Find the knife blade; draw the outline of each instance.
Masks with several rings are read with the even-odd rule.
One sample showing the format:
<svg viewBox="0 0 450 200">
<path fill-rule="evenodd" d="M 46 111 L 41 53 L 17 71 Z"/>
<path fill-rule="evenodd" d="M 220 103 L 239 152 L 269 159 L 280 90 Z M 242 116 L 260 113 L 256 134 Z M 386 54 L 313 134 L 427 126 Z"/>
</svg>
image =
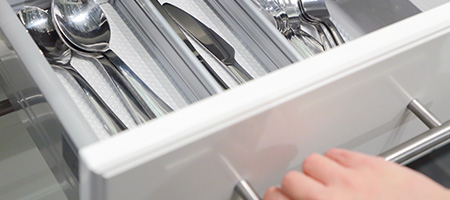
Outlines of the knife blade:
<svg viewBox="0 0 450 200">
<path fill-rule="evenodd" d="M 233 77 L 241 84 L 248 81 L 253 79 L 253 77 L 236 61 L 235 56 L 235 52 L 234 48 L 213 30 L 208 27 L 197 19 L 188 13 L 181 9 L 169 3 L 164 3 L 162 6 L 177 23 L 192 36 L 204 47 L 210 52 L 227 67 Z"/>
<path fill-rule="evenodd" d="M 166 20 L 172 28 L 183 41 L 201 63 L 213 77 L 224 89 L 229 89 L 230 87 L 216 72 L 207 62 L 200 54 L 195 48 L 184 33 L 179 27 L 178 25 L 157 0 L 150 0 L 151 2 L 157 9 L 160 13 Z M 135 0 L 139 6 L 143 9 L 145 8 L 144 4 L 139 1 L 141 0 Z"/>
</svg>

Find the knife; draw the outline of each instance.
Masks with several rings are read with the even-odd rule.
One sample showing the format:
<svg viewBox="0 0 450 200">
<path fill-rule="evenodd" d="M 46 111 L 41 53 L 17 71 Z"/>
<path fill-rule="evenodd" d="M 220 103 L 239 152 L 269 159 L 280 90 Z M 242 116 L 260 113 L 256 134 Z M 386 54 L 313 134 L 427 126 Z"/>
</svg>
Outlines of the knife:
<svg viewBox="0 0 450 200">
<path fill-rule="evenodd" d="M 192 52 L 207 70 L 213 77 L 221 86 L 221 87 L 225 89 L 229 89 L 230 87 L 229 86 L 215 71 L 206 61 L 199 53 L 191 43 L 184 33 L 173 19 L 162 6 L 158 1 L 159 0 L 150 0 L 151 2 L 157 9 L 160 13 L 166 20 L 172 28 L 183 41 Z M 145 5 L 138 0 L 135 0 L 139 6 L 143 9 L 145 9 Z"/>
<path fill-rule="evenodd" d="M 187 13 L 183 10 L 169 3 L 164 3 L 162 6 L 173 18 L 179 25 L 191 35 L 204 47 L 210 52 L 225 65 L 228 70 L 233 77 L 241 84 L 248 81 L 254 79 L 235 59 L 235 52 L 233 47 L 215 32 L 211 29 L 195 18 L 191 15 Z"/>
</svg>

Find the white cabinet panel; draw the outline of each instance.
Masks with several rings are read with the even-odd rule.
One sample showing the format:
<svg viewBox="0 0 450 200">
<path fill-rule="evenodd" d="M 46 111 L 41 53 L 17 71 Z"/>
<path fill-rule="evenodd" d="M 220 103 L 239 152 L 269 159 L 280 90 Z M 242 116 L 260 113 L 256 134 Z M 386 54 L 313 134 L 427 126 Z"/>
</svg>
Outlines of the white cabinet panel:
<svg viewBox="0 0 450 200">
<path fill-rule="evenodd" d="M 374 154 L 378 154 L 426 130 L 425 126 L 405 108 L 413 98 L 418 98 L 443 120 L 450 120 L 450 95 L 444 92 L 449 90 L 450 57 L 446 54 L 450 49 L 450 3 L 438 8 L 413 17 L 365 36 L 331 51 L 273 73 L 235 89 L 204 100 L 189 107 L 115 137 L 86 147 L 81 150 L 81 199 L 230 199 L 233 195 L 233 188 L 240 178 L 248 180 L 261 195 L 270 185 L 278 184 L 283 174 L 292 169 L 300 169 L 301 161 L 312 152 L 323 152 L 330 148 L 338 146 Z"/>
<path fill-rule="evenodd" d="M 14 89 L 10 98 L 16 107 L 22 107 L 21 114 L 27 127 L 35 132 L 39 146 L 54 160 L 52 165 L 46 158 L 60 184 L 65 186 L 69 198 L 78 198 L 78 181 L 76 175 L 80 176 L 81 199 L 233 199 L 238 197 L 232 191 L 240 179 L 246 179 L 261 195 L 269 186 L 278 184 L 285 173 L 290 170 L 300 170 L 302 160 L 312 152 L 324 152 L 331 147 L 340 147 L 377 155 L 427 130 L 425 126 L 405 107 L 414 98 L 420 99 L 441 121 L 450 120 L 450 87 L 450 58 L 447 54 L 450 50 L 450 3 L 381 29 L 322 54 L 284 68 L 232 89 L 205 99 L 112 137 L 104 139 L 93 136 L 96 132 L 88 126 L 89 122 L 75 106 L 73 100 L 60 84 L 51 68 L 22 26 L 9 6 L 17 9 L 23 1 L 10 1 L 0 0 L 0 8 L 6 12 L 0 12 L 0 54 L 0 82 Z M 409 0 L 395 1 L 386 0 L 371 12 L 377 13 L 371 18 L 360 18 L 361 12 L 358 8 L 374 4 L 370 1 L 361 1 L 357 5 L 348 1 L 330 1 L 330 11 L 342 27 L 358 36 L 405 18 L 419 11 Z M 138 21 L 152 27 L 153 32 L 149 33 L 156 45 L 151 47 L 176 60 L 164 60 L 178 71 L 180 66 L 196 66 L 200 64 L 187 48 L 171 49 L 182 44 L 168 24 L 153 23 L 163 16 L 145 16 L 152 19 L 143 18 L 145 13 L 140 13 Z M 383 14 L 378 10 L 388 5 L 404 5 L 412 9 L 399 10 L 397 6 L 388 6 L 390 10 Z M 286 63 L 291 60 L 292 55 L 281 58 L 285 53 L 279 51 L 276 58 Z M 63 145 L 74 147 L 75 151 L 68 159 Z M 130 10 L 132 3 L 124 0 L 117 3 Z M 200 88 L 202 98 L 208 96 L 210 88 Z M 283 39 L 279 34 L 279 38 L 266 37 L 267 41 Z M 78 175 L 76 163 L 80 157 L 80 171 Z M 36 3 L 48 5 L 50 1 L 43 0 Z M 52 139 L 52 146 L 46 146 L 48 138 Z M 189 78 L 199 74 L 192 71 Z M 200 79 L 190 84 L 200 84 Z M 275 46 L 284 44 L 275 42 Z"/>
</svg>

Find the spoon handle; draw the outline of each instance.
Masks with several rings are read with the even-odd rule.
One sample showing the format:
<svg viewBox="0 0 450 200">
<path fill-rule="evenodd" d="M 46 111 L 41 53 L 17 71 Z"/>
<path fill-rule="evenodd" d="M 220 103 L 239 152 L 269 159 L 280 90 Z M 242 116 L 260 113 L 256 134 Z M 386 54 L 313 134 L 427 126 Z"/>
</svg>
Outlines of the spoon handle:
<svg viewBox="0 0 450 200">
<path fill-rule="evenodd" d="M 126 125 L 125 125 L 102 99 L 96 91 L 92 87 L 73 67 L 69 66 L 69 67 L 65 66 L 64 69 L 69 72 L 84 92 L 90 101 L 94 106 L 98 112 L 107 131 L 112 135 L 127 129 Z"/>
<path fill-rule="evenodd" d="M 334 47 L 329 39 L 326 34 L 324 29 L 327 29 L 323 27 L 321 23 L 315 23 L 313 24 L 316 29 L 323 46 L 325 50 L 329 50 Z"/>
<path fill-rule="evenodd" d="M 295 30 L 291 28 L 281 33 L 286 37 L 293 47 L 297 49 L 297 50 L 303 58 L 308 58 L 313 56 L 318 53 L 320 53 L 324 51 L 322 44 L 319 42 L 309 34 L 304 31 L 299 27 L 295 29 Z"/>
<path fill-rule="evenodd" d="M 329 30 L 331 32 L 332 36 L 335 41 L 337 45 L 341 45 L 345 43 L 345 41 L 337 28 L 333 22 L 329 19 L 323 19 L 322 21 Z"/>
<path fill-rule="evenodd" d="M 141 124 L 147 121 L 156 117 L 153 113 L 146 113 L 139 100 L 134 96 L 132 91 L 130 91 L 128 84 L 127 86 L 127 81 L 111 62 L 104 56 L 99 56 L 101 57 L 97 57 L 98 61 L 102 64 L 103 68 L 114 85 L 118 93 L 120 98 L 136 124 Z"/>
<path fill-rule="evenodd" d="M 162 116 L 174 110 L 167 104 L 151 89 L 139 78 L 135 72 L 118 57 L 111 49 L 103 53 L 104 57 L 101 62 L 109 61 L 111 65 L 108 66 L 108 70 L 114 73 L 114 80 L 119 81 L 119 86 L 122 90 L 127 91 L 127 96 L 131 99 L 135 100 L 145 114 L 151 119 Z"/>
</svg>

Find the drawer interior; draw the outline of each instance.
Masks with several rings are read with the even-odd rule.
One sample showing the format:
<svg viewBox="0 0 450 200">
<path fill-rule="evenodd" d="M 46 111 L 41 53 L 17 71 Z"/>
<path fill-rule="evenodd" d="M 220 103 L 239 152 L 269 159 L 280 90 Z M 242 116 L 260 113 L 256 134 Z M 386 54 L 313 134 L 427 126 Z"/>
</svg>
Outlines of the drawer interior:
<svg viewBox="0 0 450 200">
<path fill-rule="evenodd" d="M 301 170 L 301 161 L 313 152 L 324 152 L 329 148 L 338 146 L 373 154 L 378 154 L 426 130 L 425 126 L 405 108 L 412 98 L 419 98 L 440 120 L 450 119 L 448 89 L 449 60 L 446 54 L 450 45 L 450 24 L 447 20 L 429 21 L 434 18 L 447 19 L 449 4 L 438 9 L 420 15 L 354 41 L 348 45 L 291 66 L 229 92 L 206 99 L 200 104 L 194 105 L 164 119 L 144 125 L 128 135 L 124 134 L 83 149 L 80 154 L 83 160 L 82 173 L 94 181 L 84 182 L 82 193 L 91 198 L 98 197 L 124 199 L 129 194 L 138 194 L 141 199 L 147 196 L 198 199 L 229 199 L 233 197 L 233 189 L 240 179 L 246 179 L 260 195 L 271 185 L 277 185 L 288 170 Z M 413 31 L 398 35 L 393 34 L 419 23 L 427 24 Z M 90 188 L 107 185 L 110 190 L 103 192 L 96 192 Z M 116 157 L 102 158 L 100 151 L 112 151 Z M 127 145 L 127 150 L 113 150 L 119 144 Z M 198 118 L 187 121 L 182 120 L 195 114 Z M 381 38 L 386 39 L 386 43 L 377 45 Z M 148 134 L 150 130 L 165 134 Z M 177 121 L 177 127 L 170 126 Z M 349 51 L 354 57 L 348 57 Z"/>
<path fill-rule="evenodd" d="M 181 110 L 199 108 L 191 104 L 203 104 L 197 102 L 214 95 L 219 96 L 225 90 L 216 82 L 192 53 L 177 36 L 168 23 L 148 0 L 140 0 L 147 5 L 145 10 L 134 1 L 122 0 L 108 1 L 99 1 L 111 23 L 111 28 L 113 32 L 111 46 L 141 77 L 159 96 L 175 110 L 171 117 Z M 169 2 L 183 8 L 216 32 L 235 48 L 236 59 L 241 62 L 257 79 L 292 63 L 307 62 L 307 58 L 296 50 L 260 12 L 258 15 L 258 9 L 250 0 L 220 1 L 188 1 L 166 0 L 159 3 Z M 46 70 L 46 76 L 53 76 L 52 80 L 40 84 L 57 85 L 66 92 L 53 96 L 51 87 L 40 87 L 42 100 L 49 102 L 49 109 L 54 111 L 68 133 L 65 145 L 74 150 L 74 154 L 69 154 L 72 159 L 76 159 L 78 149 L 111 137 L 105 130 L 96 111 L 72 77 L 63 70 Z M 343 35 L 350 41 L 421 12 L 426 9 L 415 1 L 399 0 L 386 0 L 374 2 L 367 0 L 328 0 L 327 4 L 333 20 Z M 99 63 L 94 59 L 76 55 L 71 62 L 100 94 L 108 104 L 132 130 L 126 133 L 147 129 L 134 123 L 107 77 L 102 71 Z M 27 5 L 38 6 L 47 10 L 50 4 L 48 0 L 29 1 L 7 0 L 15 12 Z M 222 66 L 210 53 L 197 44 L 197 48 L 204 57 L 218 69 Z M 359 138 L 341 144 L 346 147 L 359 148 L 363 151 L 368 148 L 361 146 Z M 32 112 L 23 119 L 31 121 L 32 126 L 38 126 L 45 116 L 32 116 Z M 71 107 L 77 107 L 78 115 L 68 116 L 62 104 Z M 22 50 L 17 51 L 19 60 L 35 59 L 27 57 Z M 39 67 L 51 69 L 49 64 L 37 63 Z M 25 69 L 31 68 L 32 61 L 25 61 Z M 14 99 L 18 101 L 31 97 L 22 95 Z M 238 84 L 234 84 L 231 91 L 226 91 L 228 98 Z M 76 128 L 80 124 L 88 124 L 89 128 Z M 28 78 L 36 80 L 42 77 L 32 75 Z M 238 103 L 237 96 L 231 95 L 234 103 Z M 269 78 L 262 80 L 254 80 L 265 82 L 269 80 L 282 81 Z M 316 100 L 313 94 L 308 100 L 312 102 Z M 18 48 L 17 43 L 13 43 L 12 49 Z M 8 88 L 10 93 L 14 93 L 15 88 Z M 61 96 L 70 101 L 61 102 Z M 304 74 L 300 77 L 308 78 L 308 74 Z M 208 109 L 222 109 L 216 106 Z M 190 38 L 191 42 L 195 43 L 195 39 Z M 307 69 L 300 72 L 308 73 Z M 315 60 L 309 62 L 321 63 Z M 266 95 L 272 95 L 261 90 Z M 288 104 L 285 109 L 291 109 Z M 377 138 L 371 134 L 370 138 Z M 258 186 L 263 189 L 264 184 Z M 3 61 L 2 65 L 9 64 Z M 313 67 L 312 63 L 306 66 Z M 148 126 L 151 122 L 142 126 Z M 273 134 L 274 130 L 267 134 Z M 267 88 L 272 88 L 267 84 Z"/>
<path fill-rule="evenodd" d="M 173 43 L 170 31 L 171 28 L 165 20 L 159 19 L 158 11 L 147 0 L 133 1 L 118 1 L 98 1 L 109 20 L 112 34 L 111 47 L 141 78 L 160 98 L 176 111 L 206 97 L 219 93 L 223 90 L 218 87 L 218 83 L 213 80 L 198 61 L 192 61 L 193 54 L 179 43 Z M 213 30 L 234 48 L 236 61 L 242 65 L 249 73 L 255 77 L 263 76 L 268 73 L 291 63 L 298 62 L 307 58 L 296 51 L 282 35 L 276 33 L 276 28 L 271 26 L 260 14 L 255 13 L 257 7 L 249 1 L 238 0 L 226 2 L 216 1 L 193 1 L 163 0 L 161 4 L 170 3 L 184 10 Z M 369 1 L 327 1 L 332 19 L 344 37 L 349 40 L 354 39 L 375 30 L 420 12 L 410 1 L 386 1 L 376 3 Z M 95 59 L 74 53 L 71 63 L 88 82 L 92 84 L 94 89 L 111 109 L 129 129 L 137 126 L 113 84 L 103 70 L 101 64 Z M 110 133 L 106 131 L 96 110 L 77 83 L 66 70 L 55 69 L 55 74 L 70 96 L 92 129 L 92 133 L 99 139 L 110 137 Z M 190 37 L 190 41 L 207 62 L 218 71 L 219 75 L 225 80 L 230 79 L 223 70 L 222 64 Z M 48 10 L 51 2 L 47 0 L 31 1 L 17 1 L 8 1 L 15 12 L 26 6 L 37 6 Z M 258 36 L 251 32 L 265 32 L 266 34 Z M 236 87 L 236 82 L 229 86 Z M 252 22 L 258 26 L 251 26 Z"/>
</svg>

